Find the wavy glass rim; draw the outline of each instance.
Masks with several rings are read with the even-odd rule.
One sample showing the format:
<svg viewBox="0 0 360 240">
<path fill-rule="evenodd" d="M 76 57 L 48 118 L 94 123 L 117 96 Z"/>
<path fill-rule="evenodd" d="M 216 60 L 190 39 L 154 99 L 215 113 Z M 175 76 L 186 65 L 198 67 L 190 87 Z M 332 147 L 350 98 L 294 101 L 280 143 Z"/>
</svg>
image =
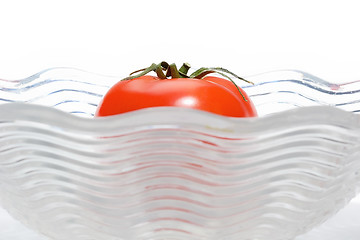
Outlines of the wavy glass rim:
<svg viewBox="0 0 360 240">
<path fill-rule="evenodd" d="M 313 106 L 333 106 L 351 112 L 358 113 L 360 106 L 360 81 L 356 81 L 339 84 L 331 83 L 305 72 L 296 70 L 278 70 L 244 77 L 255 83 L 252 86 L 237 79 L 232 80 L 243 88 L 254 102 L 257 108 L 259 115 L 263 116 L 277 112 L 284 111 L 300 107 Z M 103 75 L 72 68 L 50 68 L 26 78 L 18 80 L 8 80 L 0 79 L 0 103 L 13 102 L 25 102 L 49 106 L 84 117 L 93 117 L 97 105 L 102 97 L 111 86 L 123 77 L 109 76 Z"/>
<path fill-rule="evenodd" d="M 359 150 L 360 136 L 359 95 L 360 83 L 332 84 L 299 71 L 286 71 L 267 73 L 249 77 L 256 84 L 243 86 L 260 111 L 260 118 L 232 118 L 192 109 L 168 107 L 150 108 L 104 118 L 93 118 L 93 113 L 100 98 L 118 78 L 92 74 L 74 69 L 59 68 L 43 71 L 29 78 L 17 81 L 0 80 L 0 104 L 0 157 L 1 202 L 12 214 L 23 222 L 56 239 L 68 239 L 71 233 L 58 230 L 69 225 L 84 238 L 94 236 L 100 239 L 114 238 L 120 233 L 124 239 L 134 238 L 134 231 L 144 238 L 173 236 L 182 239 L 218 239 L 225 236 L 229 239 L 250 238 L 281 240 L 292 238 L 313 228 L 333 215 L 359 193 L 360 173 Z M 157 231 L 159 216 L 166 219 L 175 214 L 178 218 L 163 222 L 169 231 Z M 50 223 L 56 223 L 54 228 L 37 218 L 38 211 L 45 215 Z M 117 219 L 124 217 L 131 228 L 120 225 Z M 54 193 L 55 188 L 62 197 L 58 199 L 47 197 Z M 67 219 L 70 215 L 80 217 L 78 207 L 86 218 Z M 118 192 L 120 187 L 132 194 L 128 196 Z M 160 210 L 159 205 L 163 200 L 169 208 Z M 75 201 L 74 209 L 65 204 Z M 243 230 L 237 228 L 235 224 L 243 224 Z M 57 221 L 59 215 L 67 221 Z M 99 223 L 96 219 L 102 219 L 106 224 Z M 54 190 L 44 183 L 53 184 Z M 137 213 L 146 212 L 145 218 Z M 182 207 L 177 209 L 174 201 Z M 167 184 L 160 184 L 165 178 Z"/>
</svg>

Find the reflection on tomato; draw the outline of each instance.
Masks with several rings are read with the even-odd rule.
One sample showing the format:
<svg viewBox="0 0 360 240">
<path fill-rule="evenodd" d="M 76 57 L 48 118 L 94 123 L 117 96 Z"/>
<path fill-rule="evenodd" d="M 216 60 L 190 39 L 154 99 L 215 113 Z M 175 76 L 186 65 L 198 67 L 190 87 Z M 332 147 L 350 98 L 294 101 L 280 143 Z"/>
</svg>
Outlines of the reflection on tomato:
<svg viewBox="0 0 360 240">
<path fill-rule="evenodd" d="M 231 117 L 253 117 L 257 116 L 256 110 L 251 100 L 243 90 L 227 79 L 211 76 L 203 76 L 205 69 L 200 77 L 196 79 L 197 75 L 191 76 L 184 76 L 186 71 L 178 73 L 176 68 L 172 68 L 172 73 L 168 73 L 171 66 L 163 62 L 150 70 L 159 70 L 159 67 L 167 71 L 166 75 L 170 75 L 174 78 L 164 78 L 165 74 L 163 75 L 157 71 L 158 76 L 142 75 L 120 81 L 113 86 L 106 94 L 99 105 L 95 116 L 105 116 L 114 115 L 151 107 L 160 107 L 169 106 L 191 108 Z M 215 72 L 209 70 L 206 74 Z"/>
</svg>

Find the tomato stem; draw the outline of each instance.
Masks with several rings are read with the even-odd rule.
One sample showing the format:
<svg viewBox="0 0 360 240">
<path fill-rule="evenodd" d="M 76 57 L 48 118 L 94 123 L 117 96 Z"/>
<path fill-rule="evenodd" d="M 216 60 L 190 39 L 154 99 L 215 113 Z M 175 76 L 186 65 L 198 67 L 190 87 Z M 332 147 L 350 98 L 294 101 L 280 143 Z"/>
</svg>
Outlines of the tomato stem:
<svg viewBox="0 0 360 240">
<path fill-rule="evenodd" d="M 169 72 L 170 70 L 170 74 L 172 78 L 179 78 L 181 77 L 179 72 L 175 64 L 174 63 L 170 65 L 168 69 Z"/>
<path fill-rule="evenodd" d="M 248 83 L 253 84 L 253 83 L 233 73 L 226 69 L 219 67 L 205 68 L 201 68 L 195 71 L 189 76 L 187 75 L 189 70 L 191 67 L 189 63 L 184 63 L 180 69 L 178 70 L 175 64 L 176 63 L 170 64 L 164 61 L 160 62 L 162 63 L 157 64 L 153 63 L 150 67 L 138 70 L 133 72 L 127 77 L 121 80 L 129 80 L 137 78 L 145 75 L 153 71 L 155 72 L 160 79 L 167 79 L 168 77 L 175 78 L 191 78 L 202 79 L 209 74 L 216 73 L 226 78 L 234 84 L 245 101 L 248 101 L 242 93 L 239 87 L 229 75 L 230 75 L 240 80 L 244 81 Z M 139 73 L 135 75 L 135 73 Z"/>
<path fill-rule="evenodd" d="M 254 85 L 254 83 L 239 76 L 232 72 L 231 72 L 228 70 L 221 67 L 213 67 L 215 68 L 210 68 L 208 69 L 212 69 L 216 71 L 220 71 L 231 75 L 238 79 L 246 82 L 250 84 Z"/>
<path fill-rule="evenodd" d="M 154 63 L 149 67 L 144 69 L 141 69 L 133 72 L 129 75 L 130 76 L 121 80 L 129 80 L 143 76 L 152 71 L 155 71 L 158 67 L 158 65 Z M 142 72 L 141 73 L 134 75 L 132 75 L 138 72 Z"/>
<path fill-rule="evenodd" d="M 183 64 L 179 70 L 180 75 L 183 77 L 189 78 L 187 75 L 188 72 L 191 67 L 192 66 L 188 63 L 183 63 Z"/>
<path fill-rule="evenodd" d="M 164 63 L 159 63 L 161 64 L 158 64 L 155 70 L 154 70 L 159 78 L 161 79 L 165 79 L 168 77 L 164 74 L 163 70 L 164 66 Z"/>
</svg>

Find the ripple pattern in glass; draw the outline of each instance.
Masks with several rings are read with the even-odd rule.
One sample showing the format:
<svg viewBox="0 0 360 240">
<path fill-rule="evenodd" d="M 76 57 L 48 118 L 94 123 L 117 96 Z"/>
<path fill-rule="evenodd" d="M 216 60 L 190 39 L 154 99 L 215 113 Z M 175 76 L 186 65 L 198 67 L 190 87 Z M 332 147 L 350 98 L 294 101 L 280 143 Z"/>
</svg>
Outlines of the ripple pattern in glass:
<svg viewBox="0 0 360 240">
<path fill-rule="evenodd" d="M 271 73 L 250 77 L 256 85 L 244 87 L 260 110 L 261 117 L 250 119 L 234 119 L 189 109 L 159 108 L 141 110 L 117 116 L 97 119 L 90 118 L 99 100 L 116 78 L 106 77 L 72 69 L 51 69 L 20 81 L 1 81 L 0 95 L 4 104 L 0 104 L 0 201 L 9 212 L 24 223 L 57 240 L 70 239 L 78 240 L 163 239 L 214 239 L 289 240 L 326 220 L 340 209 L 359 192 L 360 169 L 359 154 L 359 137 L 360 123 L 356 108 L 357 83 L 342 85 L 331 84 L 300 72 L 288 71 Z M 269 111 L 270 104 L 279 108 Z"/>
</svg>

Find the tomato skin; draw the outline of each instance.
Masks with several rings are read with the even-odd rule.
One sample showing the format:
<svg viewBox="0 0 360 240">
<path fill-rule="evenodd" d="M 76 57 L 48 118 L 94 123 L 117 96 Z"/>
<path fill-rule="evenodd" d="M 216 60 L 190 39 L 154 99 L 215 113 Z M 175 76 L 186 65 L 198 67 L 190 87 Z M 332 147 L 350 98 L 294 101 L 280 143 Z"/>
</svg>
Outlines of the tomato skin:
<svg viewBox="0 0 360 240">
<path fill-rule="evenodd" d="M 216 77 L 208 76 L 202 79 L 184 78 L 161 79 L 150 75 L 146 75 L 135 79 L 119 81 L 108 91 L 100 103 L 95 115 L 99 117 L 114 115 L 145 108 L 171 106 L 197 109 L 231 117 L 256 117 L 257 113 L 253 103 L 244 91 L 240 89 L 246 100 L 241 95 L 237 87 L 231 81 Z"/>
</svg>

